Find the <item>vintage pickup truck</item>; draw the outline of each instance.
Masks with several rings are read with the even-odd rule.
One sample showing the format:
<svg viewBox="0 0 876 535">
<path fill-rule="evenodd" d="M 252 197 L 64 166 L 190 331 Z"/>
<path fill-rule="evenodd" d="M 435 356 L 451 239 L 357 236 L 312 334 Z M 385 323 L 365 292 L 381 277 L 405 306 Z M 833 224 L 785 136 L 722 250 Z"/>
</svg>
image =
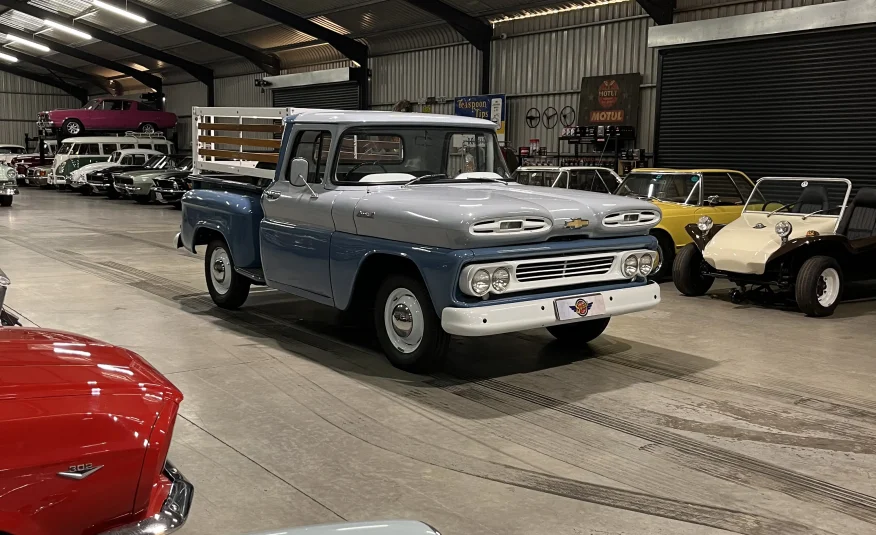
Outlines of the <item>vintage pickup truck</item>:
<svg viewBox="0 0 876 535">
<path fill-rule="evenodd" d="M 660 209 L 645 201 L 592 192 L 521 186 L 507 181 L 509 177 L 491 121 L 463 117 L 389 112 L 195 107 L 193 113 L 194 189 L 183 196 L 181 231 L 175 245 L 193 251 L 205 245 L 205 277 L 213 301 L 221 307 L 235 309 L 245 302 L 251 284 L 262 284 L 366 317 L 371 314 L 382 350 L 395 366 L 414 372 L 435 368 L 448 350 L 449 335 L 482 336 L 546 327 L 556 338 L 582 345 L 602 334 L 612 316 L 650 309 L 660 302 L 659 286 L 645 280 L 657 262 L 657 243 L 648 231 L 662 219 Z M 257 161 L 276 170 L 246 167 L 246 161 Z M 255 152 L 257 148 L 278 149 L 274 152 Z M 282 132 L 282 140 L 267 137 Z"/>
</svg>

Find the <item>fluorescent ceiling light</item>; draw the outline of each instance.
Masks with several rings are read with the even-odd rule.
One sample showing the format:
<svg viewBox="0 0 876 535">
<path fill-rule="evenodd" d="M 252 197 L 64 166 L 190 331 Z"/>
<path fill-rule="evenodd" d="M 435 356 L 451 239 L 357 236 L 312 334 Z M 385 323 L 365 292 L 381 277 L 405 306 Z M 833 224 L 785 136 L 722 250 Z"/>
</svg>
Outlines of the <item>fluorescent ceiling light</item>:
<svg viewBox="0 0 876 535">
<path fill-rule="evenodd" d="M 62 24 L 52 21 L 53 20 L 44 19 L 44 23 L 48 26 L 53 28 L 84 39 L 90 39 L 93 37 L 89 34 L 84 32 Z"/>
<path fill-rule="evenodd" d="M 15 57 L 7 54 L 1 53 L 0 54 L 0 60 L 3 60 L 9 62 L 16 62 L 19 60 Z"/>
<path fill-rule="evenodd" d="M 109 4 L 100 0 L 93 0 L 93 5 L 102 9 L 105 9 L 119 15 L 130 19 L 140 23 L 145 23 L 148 21 L 141 16 L 137 15 L 126 10 L 111 4 Z"/>
<path fill-rule="evenodd" d="M 609 4 L 627 1 L 629 0 L 597 0 L 585 3 L 575 3 L 563 7 L 553 8 L 536 8 L 529 10 L 524 10 L 516 14 L 508 15 L 502 15 L 488 21 L 493 25 L 501 23 L 530 18 L 558 14 L 590 8 L 594 8 Z"/>
<path fill-rule="evenodd" d="M 11 40 L 22 45 L 36 49 L 45 52 L 50 52 L 50 48 L 45 46 L 7 33 L 7 39 Z"/>
</svg>

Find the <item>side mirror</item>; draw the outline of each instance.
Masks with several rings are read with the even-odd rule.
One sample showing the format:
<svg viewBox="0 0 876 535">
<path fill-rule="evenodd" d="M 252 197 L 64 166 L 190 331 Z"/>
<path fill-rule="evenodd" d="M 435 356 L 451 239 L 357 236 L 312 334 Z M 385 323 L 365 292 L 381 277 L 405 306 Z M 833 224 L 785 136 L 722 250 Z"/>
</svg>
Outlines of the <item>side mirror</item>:
<svg viewBox="0 0 876 535">
<path fill-rule="evenodd" d="M 718 204 L 721 198 L 717 195 L 712 195 L 714 196 L 709 196 L 707 199 L 707 203 L 712 206 L 714 206 Z"/>
<path fill-rule="evenodd" d="M 303 187 L 307 184 L 306 179 L 309 173 L 309 165 L 306 159 L 298 157 L 292 160 L 289 165 L 288 176 L 289 182 L 294 186 L 299 187 Z"/>
</svg>

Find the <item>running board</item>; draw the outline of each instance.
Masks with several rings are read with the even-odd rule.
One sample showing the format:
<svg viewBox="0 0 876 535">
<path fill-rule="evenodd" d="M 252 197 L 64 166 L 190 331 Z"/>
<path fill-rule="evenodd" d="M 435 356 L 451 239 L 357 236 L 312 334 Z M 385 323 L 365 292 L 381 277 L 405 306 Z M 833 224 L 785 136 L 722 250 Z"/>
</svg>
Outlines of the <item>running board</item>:
<svg viewBox="0 0 876 535">
<path fill-rule="evenodd" d="M 235 267 L 235 271 L 239 274 L 249 279 L 255 283 L 261 285 L 265 285 L 266 283 L 263 270 L 261 269 L 247 269 L 243 268 Z"/>
</svg>

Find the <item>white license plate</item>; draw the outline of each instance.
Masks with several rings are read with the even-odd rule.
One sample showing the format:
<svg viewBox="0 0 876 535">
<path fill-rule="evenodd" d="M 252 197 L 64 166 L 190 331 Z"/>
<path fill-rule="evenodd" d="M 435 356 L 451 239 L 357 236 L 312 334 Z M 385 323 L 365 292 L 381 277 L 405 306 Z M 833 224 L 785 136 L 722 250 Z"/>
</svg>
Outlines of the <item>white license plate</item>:
<svg viewBox="0 0 876 535">
<path fill-rule="evenodd" d="M 600 316 L 606 314 L 604 299 L 601 294 L 593 294 L 582 296 L 555 300 L 555 309 L 558 320 L 563 321 Z"/>
</svg>

